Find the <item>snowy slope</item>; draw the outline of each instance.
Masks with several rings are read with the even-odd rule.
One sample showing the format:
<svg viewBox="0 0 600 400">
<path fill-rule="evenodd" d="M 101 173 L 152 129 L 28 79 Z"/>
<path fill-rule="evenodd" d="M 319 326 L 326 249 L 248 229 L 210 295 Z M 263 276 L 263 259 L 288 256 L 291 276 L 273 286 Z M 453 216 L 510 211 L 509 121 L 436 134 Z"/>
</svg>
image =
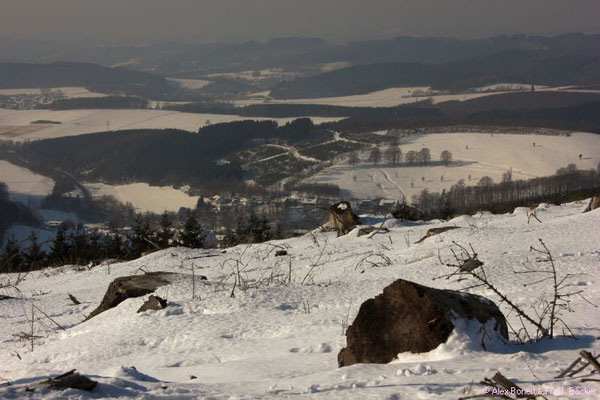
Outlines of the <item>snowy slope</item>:
<svg viewBox="0 0 600 400">
<path fill-rule="evenodd" d="M 196 131 L 208 121 L 213 124 L 227 122 L 252 119 L 267 120 L 271 118 L 256 118 L 217 114 L 200 114 L 158 110 L 96 110 L 92 109 L 55 111 L 47 110 L 9 110 L 0 108 L 0 140 L 24 141 L 69 136 L 112 130 L 137 129 L 181 129 L 191 131 Z M 315 124 L 323 122 L 339 120 L 340 118 L 316 118 L 311 118 Z M 30 124 L 37 120 L 47 120 L 61 122 L 61 124 Z M 295 118 L 283 118 L 274 120 L 281 124 L 289 122 Z"/>
<path fill-rule="evenodd" d="M 438 252 L 446 259 L 453 241 L 476 248 L 491 280 L 517 302 L 527 308 L 541 291 L 523 288 L 513 270 L 536 259 L 528 248 L 542 238 L 553 253 L 560 272 L 580 274 L 573 281 L 592 303 L 600 304 L 600 210 L 582 214 L 586 204 L 579 202 L 560 206 L 540 206 L 537 213 L 542 223 L 528 223 L 524 209 L 517 209 L 513 214 L 462 216 L 446 223 L 405 224 L 389 220 L 390 233 L 358 238 L 356 230 L 339 239 L 332 233 L 315 233 L 292 239 L 228 249 L 224 253 L 214 250 L 167 249 L 130 262 L 79 270 L 71 266 L 32 273 L 19 286 L 23 298 L 0 301 L 0 377 L 11 380 L 15 386 L 0 388 L 0 397 L 18 398 L 22 393 L 17 385 L 75 368 L 101 382 L 92 397 L 252 399 L 257 398 L 379 399 L 457 399 L 472 387 L 470 394 L 482 393 L 476 382 L 498 370 L 524 387 L 561 389 L 579 383 L 578 379 L 555 380 L 551 378 L 576 358 L 578 349 L 600 350 L 600 310 L 577 297 L 572 304 L 575 312 L 564 315 L 579 340 L 559 338 L 534 345 L 519 346 L 499 343 L 486 353 L 467 337 L 478 334 L 465 327 L 454 334 L 447 343 L 424 355 L 401 354 L 398 360 L 386 365 L 359 365 L 338 369 L 336 355 L 345 344 L 343 325 L 352 322 L 362 301 L 374 296 L 398 277 L 430 286 L 457 289 L 462 285 L 432 278 L 449 271 L 438 262 Z M 135 314 L 143 299 L 131 299 L 89 321 L 81 322 L 99 303 L 110 281 L 118 277 L 144 271 L 174 271 L 186 273 L 179 282 L 156 290 L 171 303 L 165 310 Z M 27 343 L 14 340 L 13 334 L 31 330 L 27 316 L 33 303 L 66 329 L 42 330 L 41 323 L 52 325 L 45 316 L 34 322 L 34 331 L 43 337 L 35 342 L 33 353 Z M 414 244 L 430 227 L 448 225 L 462 227 Z M 31 394 L 27 398 L 80 398 L 81 392 Z M 237 285 L 234 298 L 230 296 L 238 269 L 243 280 L 253 287 L 244 291 Z M 196 299 L 192 299 L 192 263 L 196 274 L 207 275 L 208 281 L 196 281 Z M 290 256 L 274 257 L 275 250 L 285 247 Z M 472 290 L 497 302 L 493 294 L 485 290 Z M 83 303 L 73 306 L 66 294 L 71 293 Z M 580 396 L 559 396 L 551 398 L 587 398 Z M 515 315 L 508 316 L 509 322 L 517 323 Z M 7 290 L 0 294 L 18 294 Z"/>
<path fill-rule="evenodd" d="M 52 193 L 55 184 L 52 179 L 35 173 L 25 168 L 13 164 L 4 160 L 0 160 L 0 182 L 4 182 L 7 186 L 9 193 L 9 199 L 27 204 L 31 203 L 35 204 L 48 194 Z"/>
<path fill-rule="evenodd" d="M 378 166 L 366 161 L 358 165 L 336 164 L 324 169 L 306 180 L 312 182 L 338 185 L 346 197 L 361 198 L 394 198 L 401 199 L 404 193 L 410 201 L 412 195 L 417 194 L 425 188 L 434 193 L 449 189 L 461 179 L 465 180 L 465 185 L 474 185 L 484 176 L 489 176 L 496 182 L 501 182 L 503 173 L 512 168 L 514 180 L 553 175 L 557 169 L 574 162 L 580 170 L 595 169 L 600 161 L 600 135 L 588 133 L 574 133 L 569 136 L 558 136 L 526 134 L 452 133 L 419 135 L 399 143 L 404 156 L 410 150 L 418 151 L 425 147 L 431 150 L 432 163 L 426 166 L 399 164 L 394 166 L 382 162 Z M 440 153 L 448 149 L 453 155 L 453 164 L 447 167 L 440 164 Z M 359 157 L 367 161 L 370 150 L 366 150 Z"/>
</svg>

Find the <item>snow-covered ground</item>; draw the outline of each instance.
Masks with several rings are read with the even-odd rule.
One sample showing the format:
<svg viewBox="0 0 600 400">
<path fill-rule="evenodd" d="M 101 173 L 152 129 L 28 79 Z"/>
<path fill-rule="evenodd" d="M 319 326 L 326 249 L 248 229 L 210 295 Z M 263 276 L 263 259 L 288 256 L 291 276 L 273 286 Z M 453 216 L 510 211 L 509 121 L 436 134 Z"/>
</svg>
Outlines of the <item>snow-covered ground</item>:
<svg viewBox="0 0 600 400">
<path fill-rule="evenodd" d="M 389 233 L 359 237 L 356 230 L 338 239 L 334 233 L 313 233 L 297 238 L 256 245 L 244 245 L 222 251 L 174 248 L 152 254 L 134 261 L 83 269 L 70 266 L 30 273 L 19 286 L 20 293 L 6 289 L 1 293 L 19 298 L 0 301 L 0 377 L 10 380 L 14 386 L 0 386 L 0 398 L 80 398 L 88 396 L 77 391 L 24 393 L 22 384 L 75 368 L 101 383 L 89 397 L 212 399 L 300 398 L 333 399 L 450 399 L 484 393 L 477 382 L 499 371 L 525 389 L 565 390 L 574 385 L 600 389 L 596 383 L 581 383 L 579 378 L 553 379 L 578 356 L 579 349 L 600 352 L 600 309 L 580 298 L 572 299 L 573 312 L 563 315 L 578 340 L 562 338 L 526 345 L 496 343 L 488 353 L 462 329 L 452 334 L 448 342 L 425 355 L 400 354 L 397 360 L 385 365 L 356 365 L 338 369 L 337 352 L 346 345 L 342 326 L 353 321 L 361 302 L 380 293 L 384 287 L 400 277 L 433 287 L 458 289 L 469 284 L 431 279 L 450 271 L 437 260 L 449 258 L 452 240 L 464 245 L 471 244 L 485 265 L 487 276 L 509 297 L 527 310 L 542 291 L 522 288 L 523 276 L 512 272 L 524 263 L 532 265 L 538 255 L 528 250 L 542 238 L 553 254 L 559 274 L 577 274 L 572 281 L 591 303 L 600 304 L 600 209 L 584 215 L 585 201 L 558 206 L 541 205 L 536 213 L 542 222 L 528 224 L 524 208 L 503 216 L 481 213 L 471 217 L 459 217 L 446 223 L 404 223 L 388 220 Z M 135 314 L 144 298 L 130 299 L 88 321 L 82 320 L 98 305 L 109 283 L 117 277 L 139 273 L 143 271 L 178 271 L 184 274 L 177 282 L 157 290 L 157 294 L 168 299 L 170 305 L 162 311 Z M 64 328 L 64 332 L 40 312 L 35 311 L 34 334 L 39 335 L 31 352 L 30 342 L 17 340 L 15 334 L 32 331 L 30 321 L 32 304 Z M 461 227 L 413 244 L 428 228 L 449 225 Z M 196 298 L 192 298 L 192 264 L 196 275 L 205 275 L 209 281 L 196 280 Z M 238 268 L 243 281 L 254 287 L 232 289 Z M 500 302 L 489 290 L 473 289 L 469 291 Z M 289 256 L 274 257 L 275 249 L 286 248 Z M 72 294 L 83 303 L 74 306 L 66 294 Z M 510 314 L 509 323 L 518 325 L 518 316 Z M 550 398 L 597 398 L 565 395 Z"/>
<path fill-rule="evenodd" d="M 200 196 L 190 196 L 186 193 L 182 191 L 169 186 L 160 187 L 158 186 L 150 186 L 146 183 L 137 183 L 113 186 L 101 183 L 84 183 L 93 197 L 100 197 L 104 195 L 108 195 L 112 196 L 123 204 L 130 202 L 138 212 L 147 212 L 162 213 L 164 210 L 177 212 L 181 207 L 194 208 Z"/>
<path fill-rule="evenodd" d="M 62 92 L 63 96 L 67 98 L 80 98 L 99 97 L 103 97 L 107 96 L 106 94 L 94 92 L 89 91 L 86 87 L 58 87 L 56 88 L 41 89 L 39 88 L 7 89 L 0 89 L 0 95 L 38 95 L 42 94 L 42 91 L 49 91 L 54 92 L 58 91 Z"/>
<path fill-rule="evenodd" d="M 208 123 L 217 123 L 253 119 L 266 120 L 270 118 L 256 118 L 216 114 L 200 114 L 158 110 L 69 110 L 61 111 L 39 110 L 16 110 L 0 109 L 0 139 L 18 141 L 43 139 L 77 135 L 110 130 L 135 129 L 147 128 L 162 129 L 171 128 L 195 131 Z M 315 124 L 338 120 L 341 118 L 311 118 Z M 37 120 L 46 120 L 60 122 L 62 124 L 30 124 Z M 294 120 L 293 118 L 274 119 L 281 124 Z"/>
<path fill-rule="evenodd" d="M 467 185 L 475 185 L 482 176 L 490 176 L 496 183 L 501 181 L 503 173 L 512 168 L 513 179 L 529 179 L 535 177 L 553 175 L 557 169 L 573 162 L 580 169 L 595 169 L 600 161 L 600 135 L 585 133 L 573 133 L 570 137 L 560 136 L 525 134 L 452 133 L 421 135 L 399 144 L 404 156 L 410 150 L 418 151 L 425 147 L 430 149 L 433 162 L 428 166 L 387 165 L 384 161 L 378 165 L 365 161 L 358 165 L 334 165 L 325 169 L 307 180 L 313 182 L 337 184 L 342 190 L 345 197 L 364 198 L 402 198 L 404 193 L 409 198 L 426 188 L 430 191 L 440 192 L 444 189 L 448 189 L 460 179 L 464 179 Z M 440 153 L 446 149 L 452 153 L 454 162 L 452 166 L 446 167 L 440 164 Z M 368 160 L 368 150 L 361 154 L 361 160 Z M 581 161 L 578 154 L 582 154 Z"/>
<path fill-rule="evenodd" d="M 25 204 L 34 205 L 43 197 L 51 193 L 55 184 L 52 179 L 35 173 L 25 168 L 20 167 L 4 160 L 0 160 L 0 182 L 6 183 L 9 191 L 9 199 L 12 201 L 18 201 Z"/>
<path fill-rule="evenodd" d="M 166 78 L 170 81 L 173 82 L 183 88 L 192 90 L 199 89 L 200 89 L 206 86 L 211 83 L 211 82 L 207 80 L 195 79 L 188 79 L 170 78 Z"/>
<path fill-rule="evenodd" d="M 519 88 L 518 84 L 503 84 L 501 85 L 492 85 L 480 88 L 473 89 L 471 93 L 453 94 L 443 94 L 428 87 L 408 87 L 390 88 L 359 95 L 343 96 L 324 98 L 300 99 L 272 99 L 265 97 L 256 96 L 246 100 L 239 100 L 235 102 L 236 105 L 243 106 L 254 104 L 311 104 L 356 107 L 393 107 L 405 104 L 413 103 L 429 99 L 435 104 L 437 103 L 454 100 L 463 101 L 495 94 L 506 93 L 506 89 L 513 90 Z M 536 87 L 537 90 L 546 87 Z"/>
<path fill-rule="evenodd" d="M 406 87 L 390 88 L 359 95 L 343 96 L 323 98 L 297 99 L 271 99 L 268 92 L 254 94 L 248 99 L 235 101 L 236 106 L 245 106 L 255 104 L 311 104 L 356 107 L 393 107 L 405 104 L 413 103 L 430 99 L 435 104 L 448 101 L 464 101 L 486 96 L 511 92 L 518 90 L 529 90 L 532 86 L 515 83 L 502 83 L 470 89 L 467 93 L 447 94 L 433 90 L 429 87 Z M 551 87 L 535 85 L 535 91 L 564 91 L 598 93 L 598 90 L 581 90 L 570 87 Z"/>
</svg>

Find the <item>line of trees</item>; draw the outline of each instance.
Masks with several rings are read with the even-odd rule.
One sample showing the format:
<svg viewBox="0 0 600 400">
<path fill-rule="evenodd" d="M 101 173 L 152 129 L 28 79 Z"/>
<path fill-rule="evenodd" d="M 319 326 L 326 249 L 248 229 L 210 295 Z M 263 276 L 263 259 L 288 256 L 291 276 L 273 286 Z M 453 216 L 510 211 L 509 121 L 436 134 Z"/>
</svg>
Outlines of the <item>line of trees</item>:
<svg viewBox="0 0 600 400">
<path fill-rule="evenodd" d="M 0 273 L 23 272 L 40 269 L 49 266 L 97 264 L 104 260 L 131 260 L 152 252 L 172 247 L 181 246 L 194 249 L 212 247 L 216 245 L 216 241 L 211 239 L 207 230 L 200 224 L 196 212 L 189 212 L 187 217 L 177 224 L 174 216 L 165 211 L 156 222 L 151 222 L 147 216 L 136 215 L 130 229 L 103 231 L 86 229 L 83 225 L 64 222 L 60 225 L 50 243 L 40 243 L 37 233 L 33 230 L 26 239 L 20 242 L 13 236 L 9 237 L 0 254 Z M 248 215 L 238 218 L 236 228 L 227 232 L 221 243 L 224 248 L 243 243 L 258 243 L 280 237 L 278 230 L 273 231 L 270 221 L 265 217 L 252 212 Z"/>
<path fill-rule="evenodd" d="M 566 167 L 558 169 L 555 175 L 527 180 L 512 180 L 512 172 L 508 171 L 504 174 L 502 182 L 496 183 L 489 177 L 482 177 L 476 186 L 467 186 L 462 179 L 452 186 L 449 191 L 444 190 L 440 193 L 431 193 L 425 188 L 417 195 L 413 196 L 412 203 L 418 207 L 424 214 L 426 219 L 440 218 L 447 219 L 456 215 L 473 213 L 479 211 L 490 211 L 496 213 L 508 212 L 519 206 L 530 206 L 537 203 L 561 203 L 583 199 L 597 194 L 600 189 L 600 170 L 578 170 L 575 164 L 571 164 Z"/>
<path fill-rule="evenodd" d="M 424 165 L 430 164 L 432 160 L 431 152 L 429 148 L 425 147 L 418 151 L 410 150 L 405 155 L 397 144 L 390 144 L 383 153 L 380 151 L 379 147 L 373 147 L 369 154 L 368 161 L 377 165 L 383 159 L 388 165 L 396 165 L 401 164 L 404 159 L 405 164 L 413 165 L 417 164 Z M 445 149 L 440 155 L 440 160 L 444 166 L 448 166 L 452 164 L 453 160 L 453 156 L 451 152 Z M 351 152 L 348 157 L 348 163 L 351 165 L 356 165 L 361 161 L 357 152 Z"/>
</svg>

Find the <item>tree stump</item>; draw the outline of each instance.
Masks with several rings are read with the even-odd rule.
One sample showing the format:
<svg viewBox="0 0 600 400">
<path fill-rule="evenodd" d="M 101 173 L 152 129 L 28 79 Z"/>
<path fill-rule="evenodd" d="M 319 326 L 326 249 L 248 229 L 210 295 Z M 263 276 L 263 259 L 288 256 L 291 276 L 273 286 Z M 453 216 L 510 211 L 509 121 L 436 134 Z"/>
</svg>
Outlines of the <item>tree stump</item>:
<svg viewBox="0 0 600 400">
<path fill-rule="evenodd" d="M 340 236 L 346 234 L 355 228 L 358 223 L 358 216 L 353 213 L 350 203 L 345 201 L 333 204 L 329 209 L 329 216 L 327 224 L 330 230 L 337 231 Z"/>
</svg>

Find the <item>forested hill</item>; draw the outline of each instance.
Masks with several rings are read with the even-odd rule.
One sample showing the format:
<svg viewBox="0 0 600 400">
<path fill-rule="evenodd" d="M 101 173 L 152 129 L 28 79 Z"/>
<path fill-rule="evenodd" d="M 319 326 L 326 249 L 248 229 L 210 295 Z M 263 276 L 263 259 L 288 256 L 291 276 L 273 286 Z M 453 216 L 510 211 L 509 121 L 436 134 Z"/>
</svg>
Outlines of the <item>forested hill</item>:
<svg viewBox="0 0 600 400">
<path fill-rule="evenodd" d="M 112 68 L 90 63 L 60 62 L 45 64 L 5 63 L 0 63 L 0 89 L 25 88 L 47 88 L 77 86 L 82 86 L 94 91 L 114 93 L 126 93 L 146 95 L 167 93 L 172 90 L 164 76 L 145 72 L 135 71 L 123 68 Z"/>
<path fill-rule="evenodd" d="M 240 121 L 223 124 L 217 124 L 201 128 L 198 133 L 172 129 L 146 129 L 105 132 L 29 142 L 15 149 L 23 160 L 36 160 L 36 164 L 67 171 L 82 180 L 117 183 L 144 182 L 155 185 L 192 185 L 196 187 L 234 187 L 241 184 L 243 172 L 234 155 L 238 151 L 259 145 L 266 140 L 276 140 L 282 143 L 295 143 L 312 140 L 324 136 L 324 132 L 313 126 L 309 119 L 299 119 L 280 127 L 274 121 Z M 220 161 L 227 158 L 227 162 Z"/>
<path fill-rule="evenodd" d="M 498 83 L 509 82 L 555 86 L 600 84 L 600 52 L 588 50 L 568 51 L 522 51 L 516 50 L 477 57 L 465 60 L 440 64 L 404 63 L 385 63 L 353 66 L 317 75 L 280 83 L 270 92 L 274 98 L 316 98 L 362 94 L 392 87 L 409 86 L 429 86 L 433 89 L 455 91 Z"/>
</svg>

